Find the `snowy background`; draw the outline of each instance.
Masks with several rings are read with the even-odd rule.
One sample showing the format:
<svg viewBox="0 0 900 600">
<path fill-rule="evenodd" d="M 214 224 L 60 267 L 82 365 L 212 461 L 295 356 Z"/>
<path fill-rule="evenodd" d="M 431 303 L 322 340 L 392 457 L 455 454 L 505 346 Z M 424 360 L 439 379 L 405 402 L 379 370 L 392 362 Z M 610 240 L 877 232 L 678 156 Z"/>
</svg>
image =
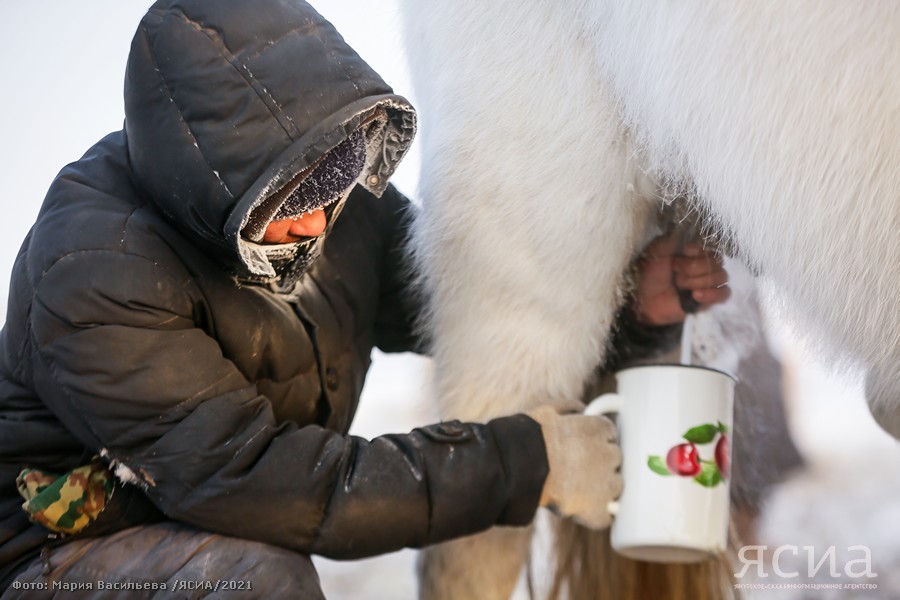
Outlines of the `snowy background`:
<svg viewBox="0 0 900 600">
<path fill-rule="evenodd" d="M 0 109 L 0 172 L 5 216 L 0 221 L 0 295 L 6 296 L 9 274 L 17 250 L 38 211 L 45 191 L 57 172 L 105 134 L 121 128 L 123 118 L 122 85 L 125 62 L 132 35 L 149 2 L 134 0 L 92 0 L 76 3 L 62 0 L 0 1 L 0 54 L 3 58 L 4 73 Z M 814 351 L 805 350 L 785 336 L 782 324 L 772 323 L 772 345 L 788 367 L 791 430 L 810 467 L 777 489 L 761 522 L 761 541 L 773 548 L 779 544 L 816 545 L 820 556 L 831 544 L 841 550 L 858 543 L 871 548 L 879 589 L 873 592 L 798 593 L 765 591 L 753 598 L 900 598 L 900 501 L 900 455 L 897 444 L 874 425 L 863 402 L 859 377 L 832 373 L 813 361 Z M 370 375 L 353 432 L 366 437 L 410 428 L 436 419 L 425 399 L 428 362 L 415 356 L 377 356 Z M 395 1 L 317 0 L 312 3 L 396 91 L 416 103 L 404 62 L 398 10 Z M 375 559 L 345 563 L 318 561 L 328 598 L 410 599 L 414 597 L 414 552 L 406 551 Z M 403 193 L 414 197 L 419 166 L 415 149 L 393 179 Z M 806 564 L 802 552 L 797 564 Z"/>
</svg>

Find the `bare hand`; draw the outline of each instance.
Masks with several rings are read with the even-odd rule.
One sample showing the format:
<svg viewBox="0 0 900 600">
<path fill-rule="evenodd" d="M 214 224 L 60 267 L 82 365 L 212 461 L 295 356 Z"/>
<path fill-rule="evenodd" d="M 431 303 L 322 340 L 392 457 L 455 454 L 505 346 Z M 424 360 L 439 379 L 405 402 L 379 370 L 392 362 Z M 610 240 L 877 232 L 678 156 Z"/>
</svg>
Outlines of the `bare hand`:
<svg viewBox="0 0 900 600">
<path fill-rule="evenodd" d="M 682 322 L 686 316 L 681 306 L 678 290 L 691 290 L 693 299 L 700 304 L 699 311 L 729 299 L 731 293 L 728 283 L 728 275 L 723 266 L 721 258 L 711 251 L 703 249 L 699 243 L 686 244 L 680 255 L 676 254 L 679 240 L 673 235 L 659 237 L 649 244 L 640 260 L 634 303 L 634 309 L 638 322 L 647 325 L 667 325 Z"/>
</svg>

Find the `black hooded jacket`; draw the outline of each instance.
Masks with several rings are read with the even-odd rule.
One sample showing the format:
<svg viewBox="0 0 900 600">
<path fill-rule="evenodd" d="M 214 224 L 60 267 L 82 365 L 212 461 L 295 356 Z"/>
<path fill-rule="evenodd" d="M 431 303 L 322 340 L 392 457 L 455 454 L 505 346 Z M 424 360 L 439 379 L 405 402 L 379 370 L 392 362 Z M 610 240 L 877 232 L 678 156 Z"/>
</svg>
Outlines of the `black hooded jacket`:
<svg viewBox="0 0 900 600">
<path fill-rule="evenodd" d="M 351 558 L 436 542 L 502 524 L 526 524 L 534 515 L 548 467 L 538 424 L 522 415 L 482 425 L 447 423 L 368 441 L 347 435 L 374 347 L 398 352 L 416 348 L 401 249 L 409 215 L 406 200 L 386 183 L 414 136 L 415 113 L 347 46 L 331 25 L 300 0 L 163 0 L 152 6 L 135 36 L 127 68 L 125 130 L 110 134 L 57 176 L 15 263 L 5 326 L 0 334 L 0 572 L 11 573 L 47 539 L 47 532 L 27 521 L 14 485 L 16 474 L 27 466 L 61 473 L 101 455 L 125 481 L 112 496 L 106 521 L 113 529 L 159 515 L 214 531 L 332 557 Z M 367 133 L 367 162 L 358 185 L 331 226 L 321 255 L 291 295 L 275 292 L 275 277 L 258 247 L 240 238 L 251 210 L 277 211 L 271 200 L 283 187 L 360 127 Z"/>
</svg>

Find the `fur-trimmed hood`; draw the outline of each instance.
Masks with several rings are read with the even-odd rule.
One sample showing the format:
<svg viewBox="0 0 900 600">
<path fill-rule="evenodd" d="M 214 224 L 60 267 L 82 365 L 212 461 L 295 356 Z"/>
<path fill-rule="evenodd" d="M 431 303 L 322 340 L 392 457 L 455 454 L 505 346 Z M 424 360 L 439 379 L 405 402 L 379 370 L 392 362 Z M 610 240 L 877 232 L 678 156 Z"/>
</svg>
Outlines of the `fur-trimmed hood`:
<svg viewBox="0 0 900 600">
<path fill-rule="evenodd" d="M 367 163 L 357 181 L 379 196 L 415 135 L 416 119 L 412 106 L 393 91 L 344 41 L 334 28 L 307 4 L 298 0 L 226 0 L 208 3 L 201 0 L 161 0 L 155 3 L 141 22 L 131 46 L 125 81 L 126 130 L 132 166 L 140 188 L 168 219 L 218 261 L 239 276 L 260 279 L 275 277 L 261 250 L 240 240 L 250 212 L 267 204 L 325 154 L 362 126 L 367 140 Z M 274 215 L 278 204 L 269 207 Z"/>
</svg>

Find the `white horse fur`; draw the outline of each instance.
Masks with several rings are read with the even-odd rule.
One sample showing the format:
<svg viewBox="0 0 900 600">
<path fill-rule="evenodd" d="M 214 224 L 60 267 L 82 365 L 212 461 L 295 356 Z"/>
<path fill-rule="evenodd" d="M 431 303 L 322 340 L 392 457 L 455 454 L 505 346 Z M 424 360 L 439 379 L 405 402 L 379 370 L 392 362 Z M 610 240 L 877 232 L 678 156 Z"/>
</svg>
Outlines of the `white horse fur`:
<svg viewBox="0 0 900 600">
<path fill-rule="evenodd" d="M 448 3 L 405 0 L 404 14 L 420 112 L 424 164 L 419 195 L 425 204 L 414 242 L 432 301 L 428 320 L 434 339 L 437 395 L 447 416 L 479 420 L 579 397 L 589 372 L 603 357 L 613 317 L 622 300 L 622 274 L 644 240 L 646 223 L 659 206 L 652 180 L 681 182 L 711 216 L 719 234 L 733 243 L 743 261 L 778 291 L 796 327 L 830 361 L 867 369 L 867 393 L 873 413 L 885 429 L 900 438 L 900 80 L 900 4 L 886 0 L 750 0 L 746 2 L 570 0 L 458 0 Z"/>
</svg>

